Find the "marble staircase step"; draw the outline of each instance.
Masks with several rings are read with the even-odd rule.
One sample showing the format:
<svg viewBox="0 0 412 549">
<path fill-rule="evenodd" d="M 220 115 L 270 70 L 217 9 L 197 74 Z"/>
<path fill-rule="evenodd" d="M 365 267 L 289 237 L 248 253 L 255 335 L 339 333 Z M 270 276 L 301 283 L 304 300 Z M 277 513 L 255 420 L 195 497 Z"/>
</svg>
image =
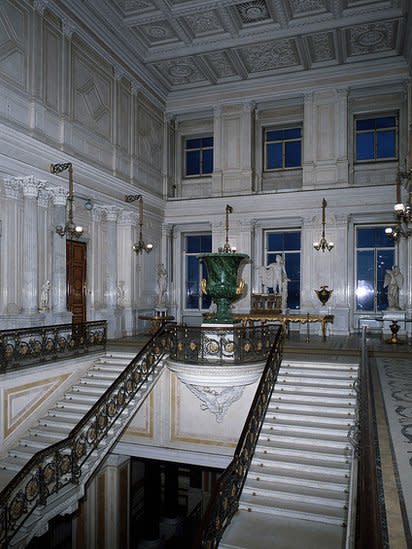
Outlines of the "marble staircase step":
<svg viewBox="0 0 412 549">
<path fill-rule="evenodd" d="M 284 448 L 288 448 L 300 450 L 305 450 L 345 455 L 351 454 L 352 450 L 351 446 L 347 440 L 340 441 L 332 440 L 321 440 L 313 438 L 305 438 L 293 436 L 281 435 L 271 435 L 269 436 L 265 433 L 261 433 L 258 440 L 258 445 L 263 447 Z"/>
<path fill-rule="evenodd" d="M 278 462 L 280 461 L 307 464 L 315 463 L 318 465 L 322 465 L 332 467 L 349 468 L 350 464 L 350 461 L 346 455 L 328 454 L 320 452 L 310 451 L 306 451 L 299 449 L 290 449 L 280 448 L 264 447 L 259 444 L 256 448 L 254 456 L 254 459 L 259 462 L 264 459 L 272 459 Z"/>
<path fill-rule="evenodd" d="M 256 491 L 259 491 L 262 485 L 270 489 L 287 492 L 294 492 L 303 495 L 322 495 L 327 494 L 328 497 L 335 498 L 346 501 L 348 496 L 347 484 L 334 481 L 319 480 L 319 479 L 314 480 L 301 478 L 294 478 L 290 476 L 284 476 L 276 474 L 268 474 L 262 470 L 258 472 L 250 472 L 245 484 Z"/>
<path fill-rule="evenodd" d="M 282 401 L 278 401 L 274 402 L 270 402 L 268 408 L 268 413 L 283 413 L 308 415 L 312 415 L 316 416 L 325 413 L 325 408 L 321 406 L 317 405 L 294 403 L 295 402 L 290 403 Z M 328 406 L 327 413 L 328 417 L 347 418 L 352 418 L 355 414 L 355 410 L 351 408 L 339 406 Z"/>
<path fill-rule="evenodd" d="M 254 495 L 250 493 L 245 493 L 239 505 L 239 510 L 249 510 L 252 512 L 259 512 L 268 513 L 279 516 L 279 514 L 285 516 L 305 518 L 308 520 L 318 520 L 322 522 L 326 522 L 340 524 L 345 520 L 346 512 L 346 506 L 340 503 L 336 506 L 333 499 L 317 498 L 306 496 L 304 500 L 295 498 L 289 493 L 277 492 L 279 493 L 264 493 Z"/>
</svg>

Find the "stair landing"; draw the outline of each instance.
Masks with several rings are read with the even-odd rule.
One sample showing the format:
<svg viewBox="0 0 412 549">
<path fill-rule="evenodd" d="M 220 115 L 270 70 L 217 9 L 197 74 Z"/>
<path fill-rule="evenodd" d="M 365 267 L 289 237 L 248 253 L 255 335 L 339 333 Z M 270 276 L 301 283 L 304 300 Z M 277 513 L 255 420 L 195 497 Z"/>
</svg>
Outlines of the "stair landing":
<svg viewBox="0 0 412 549">
<path fill-rule="evenodd" d="M 322 523 L 313 521 L 284 517 L 277 517 L 272 514 L 258 513 L 252 513 L 245 511 L 238 511 L 225 531 L 224 540 L 219 545 L 219 549 L 303 549 L 339 549 L 344 546 L 345 529 L 338 525 Z"/>
</svg>

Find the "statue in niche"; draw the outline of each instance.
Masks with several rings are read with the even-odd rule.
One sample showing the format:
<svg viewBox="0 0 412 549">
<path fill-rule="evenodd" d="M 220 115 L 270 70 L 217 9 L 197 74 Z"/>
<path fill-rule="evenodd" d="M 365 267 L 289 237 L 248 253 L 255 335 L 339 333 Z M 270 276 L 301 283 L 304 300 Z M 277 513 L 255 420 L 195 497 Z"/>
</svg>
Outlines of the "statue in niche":
<svg viewBox="0 0 412 549">
<path fill-rule="evenodd" d="M 40 311 L 48 311 L 49 309 L 49 299 L 50 285 L 50 281 L 46 280 L 43 284 L 41 288 L 40 297 Z"/>
<path fill-rule="evenodd" d="M 164 264 L 160 264 L 157 272 L 158 276 L 157 284 L 158 282 L 158 294 L 157 307 L 165 307 L 166 303 L 167 283 L 167 272 L 165 268 Z"/>
<path fill-rule="evenodd" d="M 391 269 L 387 269 L 385 274 L 384 281 L 384 288 L 388 287 L 387 288 L 388 302 L 388 308 L 394 310 L 400 310 L 399 301 L 399 291 L 403 285 L 404 278 L 398 266 L 394 265 Z"/>
<path fill-rule="evenodd" d="M 125 298 L 125 291 L 124 287 L 125 283 L 124 281 L 119 281 L 119 284 L 117 288 L 116 287 L 117 297 L 117 301 L 119 306 L 122 307 L 124 306 Z"/>
</svg>

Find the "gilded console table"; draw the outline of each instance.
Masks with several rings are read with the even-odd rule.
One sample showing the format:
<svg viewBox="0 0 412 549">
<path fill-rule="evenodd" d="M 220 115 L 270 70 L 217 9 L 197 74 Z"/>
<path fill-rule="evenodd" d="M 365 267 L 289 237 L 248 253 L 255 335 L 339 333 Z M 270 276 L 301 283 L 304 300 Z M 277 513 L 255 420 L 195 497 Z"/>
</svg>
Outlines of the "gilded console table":
<svg viewBox="0 0 412 549">
<path fill-rule="evenodd" d="M 281 313 L 261 312 L 252 312 L 243 314 L 244 313 L 233 314 L 234 319 L 241 321 L 243 326 L 245 326 L 256 321 L 266 322 L 271 321 L 276 321 L 281 322 L 285 327 L 288 334 L 289 328 L 289 323 L 296 323 L 307 324 L 308 329 L 307 334 L 307 340 L 309 340 L 309 327 L 310 323 L 320 322 L 321 324 L 322 335 L 325 340 L 327 333 L 327 323 L 333 323 L 334 319 L 334 315 L 326 314 L 300 313 L 289 313 L 285 314 Z"/>
</svg>

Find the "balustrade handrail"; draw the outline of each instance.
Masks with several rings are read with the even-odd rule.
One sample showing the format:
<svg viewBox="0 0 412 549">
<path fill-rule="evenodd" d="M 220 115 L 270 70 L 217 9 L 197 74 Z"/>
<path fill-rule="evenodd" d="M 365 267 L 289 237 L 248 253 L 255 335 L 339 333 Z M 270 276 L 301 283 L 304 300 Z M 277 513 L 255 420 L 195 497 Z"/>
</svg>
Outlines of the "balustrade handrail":
<svg viewBox="0 0 412 549">
<path fill-rule="evenodd" d="M 249 327 L 245 326 L 233 327 L 217 327 L 177 325 L 172 328 L 174 333 L 173 344 L 170 350 L 170 359 L 178 362 L 192 364 L 223 364 L 227 367 L 229 357 L 236 364 L 257 362 L 265 360 L 269 354 L 275 334 L 278 330 L 280 324 L 268 323 L 263 325 Z"/>
<path fill-rule="evenodd" d="M 225 529 L 238 509 L 240 496 L 254 452 L 277 377 L 282 359 L 285 331 L 284 327 L 280 326 L 270 350 L 262 376 L 239 440 L 232 460 L 217 482 L 204 516 L 194 544 L 192 549 L 213 549 L 217 548 Z"/>
<path fill-rule="evenodd" d="M 357 548 L 373 547 L 375 549 L 382 549 L 388 544 L 384 541 L 387 536 L 386 522 L 381 474 L 379 446 L 378 439 L 374 393 L 374 385 L 369 364 L 368 348 L 366 342 L 366 327 L 363 327 L 362 333 L 361 350 L 359 410 L 359 466 L 357 496 L 357 514 L 355 544 Z"/>
<path fill-rule="evenodd" d="M 103 446 L 102 442 L 115 422 L 153 372 L 170 346 L 169 326 L 165 325 L 155 334 L 72 430 L 66 438 L 36 453 L 3 490 L 0 494 L 0 547 L 5 548 L 22 524 L 37 506 L 46 504 L 49 497 L 56 494 L 68 485 L 79 485 L 82 473 L 82 468 L 94 451 Z M 104 448 L 110 448 L 111 444 L 107 443 Z M 131 413 L 129 419 L 133 417 Z"/>
<path fill-rule="evenodd" d="M 7 371 L 11 368 L 25 367 L 60 358 L 65 358 L 82 353 L 88 353 L 93 348 L 105 350 L 107 335 L 107 320 L 100 320 L 74 324 L 70 323 L 11 329 L 0 331 L 0 373 Z"/>
</svg>

